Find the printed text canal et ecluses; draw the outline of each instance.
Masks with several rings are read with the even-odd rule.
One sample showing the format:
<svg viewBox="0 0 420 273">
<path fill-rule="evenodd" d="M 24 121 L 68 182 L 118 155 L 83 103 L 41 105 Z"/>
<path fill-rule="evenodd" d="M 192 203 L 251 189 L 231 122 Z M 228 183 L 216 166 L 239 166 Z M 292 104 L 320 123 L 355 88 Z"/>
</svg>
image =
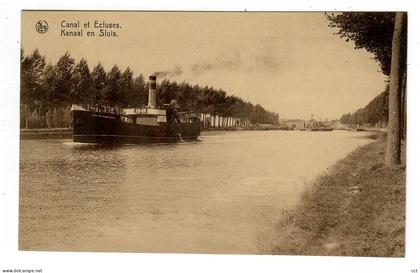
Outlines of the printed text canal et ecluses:
<svg viewBox="0 0 420 273">
<path fill-rule="evenodd" d="M 60 36 L 69 37 L 79 37 L 83 36 L 92 37 L 118 37 L 118 30 L 122 28 L 120 24 L 118 23 L 101 20 L 85 21 L 85 22 L 77 20 L 78 21 L 72 21 L 62 20 L 60 23 L 61 29 Z"/>
</svg>

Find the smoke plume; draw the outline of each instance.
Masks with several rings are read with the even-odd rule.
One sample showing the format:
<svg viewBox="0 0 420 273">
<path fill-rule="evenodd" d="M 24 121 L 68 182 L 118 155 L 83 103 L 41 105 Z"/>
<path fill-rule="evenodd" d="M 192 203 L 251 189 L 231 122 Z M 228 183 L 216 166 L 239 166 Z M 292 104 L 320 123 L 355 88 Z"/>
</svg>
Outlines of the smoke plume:
<svg viewBox="0 0 420 273">
<path fill-rule="evenodd" d="M 180 66 L 177 66 L 172 69 L 163 71 L 158 71 L 152 74 L 155 75 L 155 76 L 160 78 L 167 77 L 172 77 L 181 75 L 183 72 Z"/>
<path fill-rule="evenodd" d="M 261 71 L 274 73 L 280 70 L 281 66 L 275 56 L 269 54 L 269 52 L 263 52 L 265 53 L 245 57 L 237 52 L 227 57 L 217 57 L 212 61 L 202 62 L 198 62 L 192 65 L 190 70 L 194 76 L 199 76 L 203 74 L 207 73 L 211 71 L 218 71 L 222 70 L 229 71 L 235 71 L 243 70 L 251 72 L 257 71 Z M 152 74 L 160 78 L 180 76 L 184 72 L 180 66 L 175 66 L 174 68 L 162 71 L 158 71 Z"/>
<path fill-rule="evenodd" d="M 225 58 L 215 58 L 215 60 L 210 62 L 199 62 L 194 64 L 191 68 L 191 72 L 196 76 L 204 74 L 211 71 L 222 70 L 226 70 L 230 71 L 235 70 L 246 70 L 252 72 L 258 70 L 268 72 L 276 72 L 280 70 L 280 64 L 277 60 L 275 56 L 265 53 L 247 57 L 243 57 L 241 54 L 237 53 Z"/>
</svg>

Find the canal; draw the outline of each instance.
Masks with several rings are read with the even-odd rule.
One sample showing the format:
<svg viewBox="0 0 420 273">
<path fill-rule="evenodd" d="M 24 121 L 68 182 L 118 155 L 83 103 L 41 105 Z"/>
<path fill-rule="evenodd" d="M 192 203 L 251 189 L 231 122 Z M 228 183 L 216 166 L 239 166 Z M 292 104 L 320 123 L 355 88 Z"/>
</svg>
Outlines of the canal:
<svg viewBox="0 0 420 273">
<path fill-rule="evenodd" d="M 373 141 L 362 137 L 368 133 L 340 131 L 325 132 L 278 131 L 203 132 L 199 142 L 155 145 L 129 145 L 113 147 L 73 143 L 69 140 L 22 140 L 20 150 L 19 246 L 21 250 L 157 252 L 222 253 L 260 253 L 264 237 L 279 219 L 282 211 L 296 204 L 301 193 L 311 185 L 315 178 L 356 148 Z"/>
</svg>

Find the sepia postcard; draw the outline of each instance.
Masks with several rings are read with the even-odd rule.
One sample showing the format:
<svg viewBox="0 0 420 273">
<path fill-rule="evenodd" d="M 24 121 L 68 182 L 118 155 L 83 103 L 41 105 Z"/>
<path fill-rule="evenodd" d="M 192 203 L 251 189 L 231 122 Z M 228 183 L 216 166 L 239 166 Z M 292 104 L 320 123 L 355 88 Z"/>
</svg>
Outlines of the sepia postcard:
<svg viewBox="0 0 420 273">
<path fill-rule="evenodd" d="M 382 257 L 405 257 L 407 91 L 407 12 L 223 12 L 22 10 L 21 15 L 19 206 L 19 250 L 28 251 L 241 254 Z"/>
</svg>

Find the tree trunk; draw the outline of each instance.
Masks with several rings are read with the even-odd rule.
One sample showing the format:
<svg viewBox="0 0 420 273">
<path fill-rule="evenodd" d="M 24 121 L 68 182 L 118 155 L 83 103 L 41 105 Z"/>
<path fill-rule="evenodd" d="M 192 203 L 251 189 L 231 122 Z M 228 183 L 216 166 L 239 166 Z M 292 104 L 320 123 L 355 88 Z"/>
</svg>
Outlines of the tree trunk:
<svg viewBox="0 0 420 273">
<path fill-rule="evenodd" d="M 406 101 L 407 94 L 406 93 L 406 73 L 403 73 L 403 74 L 401 78 L 401 82 L 400 87 L 401 85 L 401 92 L 400 90 L 401 96 L 400 102 L 401 101 L 400 105 L 401 109 L 400 122 L 400 138 L 405 140 L 406 138 L 406 122 L 407 118 Z"/>
<path fill-rule="evenodd" d="M 29 109 L 28 111 L 29 106 L 26 104 L 24 104 L 24 116 L 23 114 L 25 121 L 25 129 L 28 129 L 29 127 L 29 123 L 28 118 L 29 120 L 29 113 L 28 115 Z"/>
<path fill-rule="evenodd" d="M 387 132 L 387 143 L 385 157 L 385 165 L 392 168 L 397 168 L 400 163 L 400 142 L 401 144 L 400 135 L 400 110 L 401 112 L 399 90 L 400 70 L 400 59 L 401 37 L 403 22 L 403 13 L 397 12 L 395 17 L 395 21 L 392 45 L 391 70 L 390 76 L 389 99 L 388 125 Z"/>
</svg>

